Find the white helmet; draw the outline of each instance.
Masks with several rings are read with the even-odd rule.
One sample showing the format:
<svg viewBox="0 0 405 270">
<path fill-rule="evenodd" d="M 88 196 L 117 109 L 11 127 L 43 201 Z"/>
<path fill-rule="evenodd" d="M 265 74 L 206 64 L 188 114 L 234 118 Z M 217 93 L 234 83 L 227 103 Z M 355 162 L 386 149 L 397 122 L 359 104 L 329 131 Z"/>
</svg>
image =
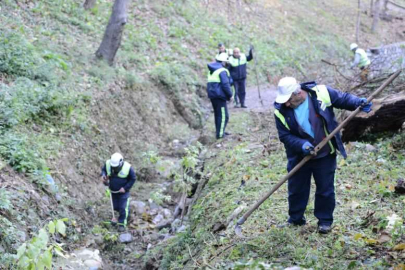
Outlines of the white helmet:
<svg viewBox="0 0 405 270">
<path fill-rule="evenodd" d="M 117 167 L 122 166 L 123 162 L 124 162 L 123 160 L 123 156 L 119 153 L 115 153 L 111 156 L 110 163 L 111 167 Z"/>
<path fill-rule="evenodd" d="M 288 101 L 292 94 L 296 89 L 300 88 L 300 84 L 298 84 L 295 78 L 291 77 L 283 77 L 279 82 L 277 88 L 277 96 L 275 101 L 278 103 L 282 104 Z"/>
<path fill-rule="evenodd" d="M 350 50 L 353 50 L 359 47 L 358 46 L 356 43 L 352 43 L 351 45 L 350 43 Z"/>
<path fill-rule="evenodd" d="M 216 56 L 216 60 L 222 62 L 228 62 L 228 54 L 226 53 L 221 53 Z"/>
</svg>

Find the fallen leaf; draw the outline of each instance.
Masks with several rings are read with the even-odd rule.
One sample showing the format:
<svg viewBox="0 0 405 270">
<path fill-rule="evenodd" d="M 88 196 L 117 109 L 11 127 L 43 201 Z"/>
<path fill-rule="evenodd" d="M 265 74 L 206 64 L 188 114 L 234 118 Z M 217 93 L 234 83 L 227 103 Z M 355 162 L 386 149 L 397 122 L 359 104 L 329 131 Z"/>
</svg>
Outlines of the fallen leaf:
<svg viewBox="0 0 405 270">
<path fill-rule="evenodd" d="M 345 159 L 341 159 L 340 163 L 339 161 L 339 166 L 341 167 L 345 165 L 346 161 L 345 163 Z"/>
<path fill-rule="evenodd" d="M 393 250 L 398 251 L 400 251 L 405 250 L 405 243 L 399 243 L 401 244 L 396 244 L 398 245 L 394 246 Z"/>
<path fill-rule="evenodd" d="M 369 245 L 374 245 L 378 243 L 378 241 L 374 239 L 368 238 L 370 239 L 366 239 L 365 242 Z"/>
<path fill-rule="evenodd" d="M 381 233 L 378 239 L 379 244 L 380 243 L 385 243 L 390 241 L 391 239 L 391 238 L 390 234 L 384 231 L 382 232 Z"/>
<path fill-rule="evenodd" d="M 359 208 L 360 204 L 358 202 L 354 201 L 352 201 L 350 206 L 352 210 L 354 210 L 358 208 Z"/>
<path fill-rule="evenodd" d="M 398 253 L 396 252 L 388 252 L 388 253 L 393 259 L 397 260 L 398 258 Z"/>
<path fill-rule="evenodd" d="M 362 234 L 361 233 L 357 233 L 354 235 L 354 239 L 357 240 L 361 239 L 362 238 Z"/>
<path fill-rule="evenodd" d="M 401 264 L 403 263 L 399 264 L 395 266 L 394 265 L 394 270 L 405 270 L 405 264 Z"/>
<path fill-rule="evenodd" d="M 346 184 L 345 187 L 345 188 L 349 190 L 353 188 L 352 187 L 350 184 Z"/>
<path fill-rule="evenodd" d="M 143 213 L 142 214 L 142 218 L 144 221 L 151 222 L 152 220 L 152 216 L 145 212 Z"/>
<path fill-rule="evenodd" d="M 244 175 L 243 178 L 243 180 L 247 181 L 248 180 L 252 177 L 249 175 Z"/>
</svg>

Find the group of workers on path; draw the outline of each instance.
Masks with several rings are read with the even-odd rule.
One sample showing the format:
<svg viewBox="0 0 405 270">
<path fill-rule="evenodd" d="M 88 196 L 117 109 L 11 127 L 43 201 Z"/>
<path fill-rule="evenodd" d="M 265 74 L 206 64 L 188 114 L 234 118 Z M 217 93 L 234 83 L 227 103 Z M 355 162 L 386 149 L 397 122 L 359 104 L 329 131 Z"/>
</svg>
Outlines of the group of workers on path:
<svg viewBox="0 0 405 270">
<path fill-rule="evenodd" d="M 277 95 L 274 105 L 274 112 L 279 138 L 284 145 L 288 159 L 287 170 L 291 171 L 305 156 L 311 154 L 315 146 L 328 136 L 338 125 L 332 108 L 344 109 L 352 111 L 359 107 L 365 112 L 370 112 L 372 103 L 367 103 L 367 99 L 357 97 L 351 94 L 342 92 L 325 85 L 319 85 L 315 82 L 298 83 L 294 77 L 284 77 L 279 82 L 277 88 Z M 318 232 L 325 234 L 331 232 L 335 203 L 334 179 L 335 175 L 337 150 L 345 158 L 347 157 L 340 133 L 337 133 L 334 138 L 288 180 L 288 188 L 289 218 L 285 226 L 300 226 L 305 225 L 306 219 L 304 215 L 310 194 L 311 177 L 313 176 L 316 186 L 314 215 L 318 220 Z M 207 64 L 209 70 L 207 88 L 208 96 L 211 100 L 215 116 L 216 138 L 220 139 L 229 134 L 225 130 L 229 117 L 227 106 L 227 102 L 235 98 L 235 107 L 247 108 L 245 102 L 246 90 L 246 64 L 253 59 L 253 46 L 251 46 L 248 56 L 240 52 L 239 48 L 235 48 L 232 52 L 221 43 L 218 47 L 219 51 L 215 58 L 215 62 Z M 118 225 L 118 231 L 123 232 L 128 224 L 130 199 L 130 191 L 136 180 L 135 171 L 120 153 L 115 153 L 105 163 L 101 171 L 102 182 L 108 187 L 114 211 L 120 212 L 118 219 L 111 220 L 111 224 Z M 356 54 L 352 67 L 357 65 L 362 71 L 361 77 L 366 79 L 370 63 L 364 50 L 359 48 L 356 44 L 351 44 L 350 49 Z M 231 91 L 234 85 L 235 92 Z"/>
<path fill-rule="evenodd" d="M 226 49 L 222 43 L 218 43 L 218 52 L 215 58 L 215 62 L 209 63 L 208 68 L 209 72 L 208 75 L 207 92 L 213 106 L 216 131 L 216 138 L 220 139 L 230 134 L 224 131 L 229 120 L 229 115 L 227 105 L 227 101 L 231 101 L 235 98 L 235 107 L 247 108 L 245 103 L 246 91 L 247 63 L 253 59 L 253 46 L 250 46 L 248 57 L 243 53 L 241 53 L 239 48 L 235 48 L 231 51 L 230 49 Z M 233 86 L 235 91 L 231 90 Z"/>
<path fill-rule="evenodd" d="M 227 106 L 227 102 L 235 101 L 235 107 L 238 107 L 247 108 L 245 103 L 246 91 L 247 65 L 253 58 L 253 51 L 254 47 L 251 44 L 248 56 L 240 52 L 240 48 L 226 49 L 223 43 L 218 43 L 218 51 L 215 57 L 215 61 L 211 63 L 207 64 L 208 69 L 207 92 L 213 106 L 216 132 L 216 138 L 221 139 L 225 136 L 230 134 L 225 131 L 229 118 L 229 114 Z M 370 61 L 364 49 L 359 48 L 357 44 L 352 43 L 349 48 L 355 55 L 354 60 L 351 65 L 351 69 L 357 66 L 361 71 L 360 75 L 362 82 L 367 81 L 369 71 Z M 233 86 L 235 91 L 231 91 Z"/>
<path fill-rule="evenodd" d="M 294 77 L 284 77 L 279 82 L 277 88 L 277 95 L 274 105 L 274 112 L 279 138 L 284 145 L 288 159 L 287 166 L 288 173 L 306 156 L 312 154 L 315 146 L 324 139 L 338 126 L 333 109 L 335 108 L 353 111 L 360 106 L 362 111 L 370 113 L 372 103 L 367 103 L 367 98 L 360 98 L 348 93 L 344 93 L 325 85 L 319 85 L 315 82 L 298 83 Z M 306 219 L 304 215 L 308 202 L 310 193 L 311 177 L 314 177 L 316 186 L 314 215 L 318 220 L 318 232 L 324 234 L 330 233 L 332 227 L 335 202 L 334 180 L 335 176 L 337 150 L 345 158 L 347 157 L 340 133 L 337 133 L 334 138 L 294 174 L 288 181 L 289 218 L 285 226 L 301 226 L 306 224 Z M 216 132 L 216 138 L 220 139 L 227 135 L 225 128 L 229 118 L 227 110 L 227 101 L 231 101 L 232 97 L 231 84 L 235 85 L 237 91 L 242 88 L 243 94 L 239 95 L 242 106 L 244 104 L 246 72 L 246 62 L 253 59 L 252 46 L 248 57 L 240 57 L 240 51 L 235 49 L 232 54 L 223 45 L 219 43 L 219 52 L 216 56 L 216 61 L 208 65 L 209 72 L 207 87 L 208 96 L 211 100 L 214 109 Z M 361 79 L 366 82 L 370 63 L 365 51 L 353 43 L 349 46 L 355 55 L 351 68 L 357 66 L 362 70 Z M 243 70 L 241 77 L 235 77 L 235 68 Z M 243 78 L 243 83 L 235 83 L 239 78 Z M 244 64 L 242 68 L 238 63 Z M 237 59 L 235 62 L 235 50 Z"/>
</svg>

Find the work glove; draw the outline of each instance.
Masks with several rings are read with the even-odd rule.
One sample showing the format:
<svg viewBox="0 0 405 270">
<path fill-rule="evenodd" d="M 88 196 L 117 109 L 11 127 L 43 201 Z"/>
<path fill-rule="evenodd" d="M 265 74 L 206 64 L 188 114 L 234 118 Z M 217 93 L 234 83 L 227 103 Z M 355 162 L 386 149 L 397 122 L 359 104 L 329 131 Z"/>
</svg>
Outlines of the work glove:
<svg viewBox="0 0 405 270">
<path fill-rule="evenodd" d="M 359 107 L 360 106 L 362 111 L 368 113 L 372 110 L 372 108 L 371 110 L 372 102 L 368 102 L 367 104 L 367 100 L 366 98 L 362 98 L 360 99 L 360 103 Z"/>
<path fill-rule="evenodd" d="M 302 150 L 304 155 L 308 155 L 311 154 L 312 151 L 314 151 L 314 147 L 310 142 L 306 141 L 302 146 Z"/>
</svg>

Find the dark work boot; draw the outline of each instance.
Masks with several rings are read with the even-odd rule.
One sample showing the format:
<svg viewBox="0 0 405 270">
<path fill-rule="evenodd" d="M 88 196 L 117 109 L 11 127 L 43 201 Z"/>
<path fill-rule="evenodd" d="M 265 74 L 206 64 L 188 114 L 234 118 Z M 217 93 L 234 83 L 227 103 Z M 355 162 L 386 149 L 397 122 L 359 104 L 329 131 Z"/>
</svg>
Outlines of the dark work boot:
<svg viewBox="0 0 405 270">
<path fill-rule="evenodd" d="M 247 107 L 244 103 L 243 105 L 242 103 L 241 108 L 247 108 Z"/>
<path fill-rule="evenodd" d="M 321 234 L 326 234 L 330 233 L 332 229 L 331 226 L 332 225 L 319 225 L 318 228 L 318 232 Z"/>
<path fill-rule="evenodd" d="M 125 231 L 125 227 L 122 225 L 121 224 L 118 228 L 118 232 L 124 232 Z"/>
</svg>

